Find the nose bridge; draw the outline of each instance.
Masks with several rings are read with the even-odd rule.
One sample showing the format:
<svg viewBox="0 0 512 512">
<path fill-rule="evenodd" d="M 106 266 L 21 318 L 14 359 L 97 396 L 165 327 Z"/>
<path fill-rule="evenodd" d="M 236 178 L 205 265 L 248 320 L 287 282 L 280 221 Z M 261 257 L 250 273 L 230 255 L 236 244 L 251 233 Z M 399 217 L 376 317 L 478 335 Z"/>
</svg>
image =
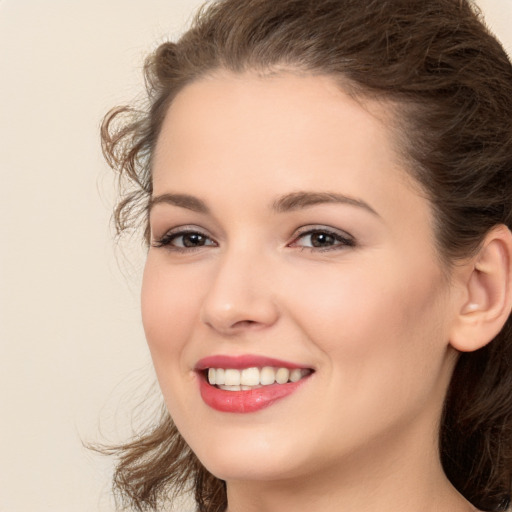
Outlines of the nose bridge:
<svg viewBox="0 0 512 512">
<path fill-rule="evenodd" d="M 228 249 L 219 255 L 209 285 L 202 307 L 201 320 L 215 330 L 227 334 L 235 333 L 242 329 L 269 326 L 277 320 L 278 312 L 270 279 L 271 267 L 263 251 L 259 251 L 253 245 L 242 243 Z"/>
</svg>

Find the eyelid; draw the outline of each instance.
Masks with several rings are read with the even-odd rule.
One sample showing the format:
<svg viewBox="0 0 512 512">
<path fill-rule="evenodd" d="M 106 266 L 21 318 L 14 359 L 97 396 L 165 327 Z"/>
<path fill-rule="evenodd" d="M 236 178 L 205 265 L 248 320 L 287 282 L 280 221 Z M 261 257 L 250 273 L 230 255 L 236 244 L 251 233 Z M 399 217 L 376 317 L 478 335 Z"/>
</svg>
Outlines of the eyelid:
<svg viewBox="0 0 512 512">
<path fill-rule="evenodd" d="M 325 233 L 334 237 L 338 243 L 331 246 L 321 247 L 305 246 L 295 245 L 303 249 L 309 249 L 315 251 L 326 251 L 340 249 L 346 247 L 353 247 L 357 245 L 354 237 L 346 231 L 323 225 L 307 225 L 299 228 L 293 236 L 293 240 L 287 245 L 293 247 L 294 245 L 299 239 L 307 235 L 311 235 L 317 233 Z"/>
<path fill-rule="evenodd" d="M 160 236 L 156 237 L 152 237 L 151 246 L 158 248 L 163 247 L 171 247 L 175 250 L 194 250 L 194 247 L 185 248 L 181 248 L 178 246 L 171 246 L 171 241 L 180 236 L 191 234 L 199 234 L 214 242 L 214 244 L 208 244 L 207 246 L 217 245 L 217 243 L 213 237 L 204 229 L 196 225 L 181 225 L 167 230 Z"/>
<path fill-rule="evenodd" d="M 348 247 L 353 247 L 357 245 L 354 237 L 346 231 L 328 226 L 322 225 L 306 225 L 298 228 L 293 235 L 291 242 L 286 243 L 288 247 L 297 247 L 314 251 L 320 251 L 339 250 Z M 196 225 L 180 225 L 167 230 L 160 236 L 156 237 L 152 237 L 151 246 L 157 248 L 166 247 L 175 251 L 191 251 L 205 247 L 218 246 L 218 242 L 209 234 L 207 230 Z M 299 244 L 298 241 L 304 236 L 322 233 L 327 234 L 333 237 L 335 241 L 334 245 L 320 246 L 317 247 Z M 172 245 L 173 240 L 188 234 L 198 234 L 212 242 L 194 247 L 182 247 L 178 245 Z"/>
<path fill-rule="evenodd" d="M 296 232 L 294 236 L 299 236 L 307 233 L 323 231 L 338 235 L 348 239 L 355 239 L 351 234 L 344 230 L 330 226 L 325 225 L 321 224 L 312 224 L 310 225 L 305 225 L 297 228 Z"/>
</svg>

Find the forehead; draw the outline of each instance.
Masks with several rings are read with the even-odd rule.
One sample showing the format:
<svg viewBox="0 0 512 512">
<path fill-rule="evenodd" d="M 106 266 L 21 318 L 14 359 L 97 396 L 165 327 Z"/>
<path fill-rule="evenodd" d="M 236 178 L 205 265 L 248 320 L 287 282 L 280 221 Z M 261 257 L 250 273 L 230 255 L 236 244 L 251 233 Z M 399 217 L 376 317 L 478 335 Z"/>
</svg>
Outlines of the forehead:
<svg viewBox="0 0 512 512">
<path fill-rule="evenodd" d="M 374 202 L 385 208 L 386 199 L 404 189 L 411 195 L 411 180 L 396 151 L 391 110 L 382 103 L 357 100 L 345 93 L 331 77 L 288 73 L 264 76 L 255 73 L 235 74 L 220 72 L 188 85 L 176 97 L 167 112 L 153 158 L 154 194 L 173 191 L 220 197 L 224 186 L 229 183 L 229 192 L 240 192 L 255 198 L 260 193 L 280 195 L 295 190 L 316 190 L 340 192 Z M 251 189 L 243 189 L 248 182 Z"/>
<path fill-rule="evenodd" d="M 201 143 L 199 147 L 210 150 L 214 148 L 219 152 L 230 144 L 243 143 L 244 149 L 250 144 L 256 149 L 266 143 L 268 152 L 278 138 L 280 144 L 296 142 L 300 139 L 307 139 L 309 143 L 305 149 L 310 151 L 319 146 L 328 145 L 335 137 L 338 145 L 345 140 L 352 145 L 371 139 L 382 147 L 383 141 L 388 149 L 393 144 L 385 127 L 391 124 L 392 116 L 381 103 L 357 100 L 344 93 L 335 81 L 327 76 L 285 72 L 269 75 L 261 75 L 254 72 L 239 74 L 220 71 L 190 84 L 180 91 L 169 107 L 155 152 L 154 161 L 185 148 L 184 143 Z"/>
</svg>

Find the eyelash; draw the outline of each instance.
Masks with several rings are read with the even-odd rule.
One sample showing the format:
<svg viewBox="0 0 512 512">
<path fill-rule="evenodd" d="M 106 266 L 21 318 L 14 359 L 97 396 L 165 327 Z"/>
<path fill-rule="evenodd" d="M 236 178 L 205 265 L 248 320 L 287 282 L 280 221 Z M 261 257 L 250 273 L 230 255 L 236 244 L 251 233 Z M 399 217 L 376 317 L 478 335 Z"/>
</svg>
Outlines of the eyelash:
<svg viewBox="0 0 512 512">
<path fill-rule="evenodd" d="M 306 250 L 313 252 L 324 252 L 336 250 L 340 250 L 346 247 L 356 247 L 356 240 L 350 235 L 346 233 L 342 233 L 322 227 L 308 229 L 298 233 L 287 247 L 298 247 L 301 251 Z M 156 248 L 166 247 L 170 250 L 177 252 L 190 252 L 206 246 L 217 246 L 217 243 L 204 233 L 196 229 L 187 229 L 179 228 L 179 231 L 170 231 L 166 233 L 160 238 L 153 242 L 152 246 Z M 336 244 L 324 247 L 304 246 L 296 245 L 299 240 L 307 236 L 316 235 L 327 235 L 333 239 Z M 176 240 L 188 235 L 197 235 L 213 242 L 195 246 L 187 247 L 182 247 L 171 244 Z"/>
<path fill-rule="evenodd" d="M 306 236 L 319 235 L 327 235 L 333 238 L 336 243 L 337 244 L 324 247 L 319 247 L 297 246 L 302 250 L 308 250 L 312 252 L 324 252 L 336 250 L 340 250 L 346 247 L 355 247 L 356 243 L 355 239 L 347 233 L 342 233 L 323 227 L 316 227 L 314 228 L 309 228 L 299 233 L 289 245 L 293 247 L 293 246 L 297 241 Z"/>
<path fill-rule="evenodd" d="M 209 236 L 196 229 L 189 229 L 179 228 L 179 231 L 170 231 L 166 233 L 160 238 L 153 242 L 152 246 L 158 248 L 162 247 L 166 247 L 170 250 L 178 252 L 189 252 L 200 248 L 206 246 L 216 246 L 216 243 L 210 244 L 199 245 L 195 247 L 183 247 L 172 245 L 172 242 L 181 237 L 184 237 L 188 235 L 198 235 L 203 238 L 207 240 L 212 240 Z"/>
</svg>

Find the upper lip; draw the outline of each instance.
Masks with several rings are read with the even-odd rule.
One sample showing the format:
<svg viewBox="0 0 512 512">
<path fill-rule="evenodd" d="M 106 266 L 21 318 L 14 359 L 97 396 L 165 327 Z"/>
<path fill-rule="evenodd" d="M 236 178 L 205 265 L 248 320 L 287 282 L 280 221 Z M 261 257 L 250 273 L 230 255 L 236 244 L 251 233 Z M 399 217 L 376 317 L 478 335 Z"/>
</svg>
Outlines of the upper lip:
<svg viewBox="0 0 512 512">
<path fill-rule="evenodd" d="M 306 365 L 298 364 L 291 362 L 259 355 L 254 355 L 248 354 L 246 355 L 231 356 L 229 355 L 215 355 L 206 357 L 199 360 L 196 364 L 195 369 L 201 371 L 210 368 L 241 369 L 253 367 L 270 367 L 294 369 L 299 368 L 310 368 Z"/>
</svg>

